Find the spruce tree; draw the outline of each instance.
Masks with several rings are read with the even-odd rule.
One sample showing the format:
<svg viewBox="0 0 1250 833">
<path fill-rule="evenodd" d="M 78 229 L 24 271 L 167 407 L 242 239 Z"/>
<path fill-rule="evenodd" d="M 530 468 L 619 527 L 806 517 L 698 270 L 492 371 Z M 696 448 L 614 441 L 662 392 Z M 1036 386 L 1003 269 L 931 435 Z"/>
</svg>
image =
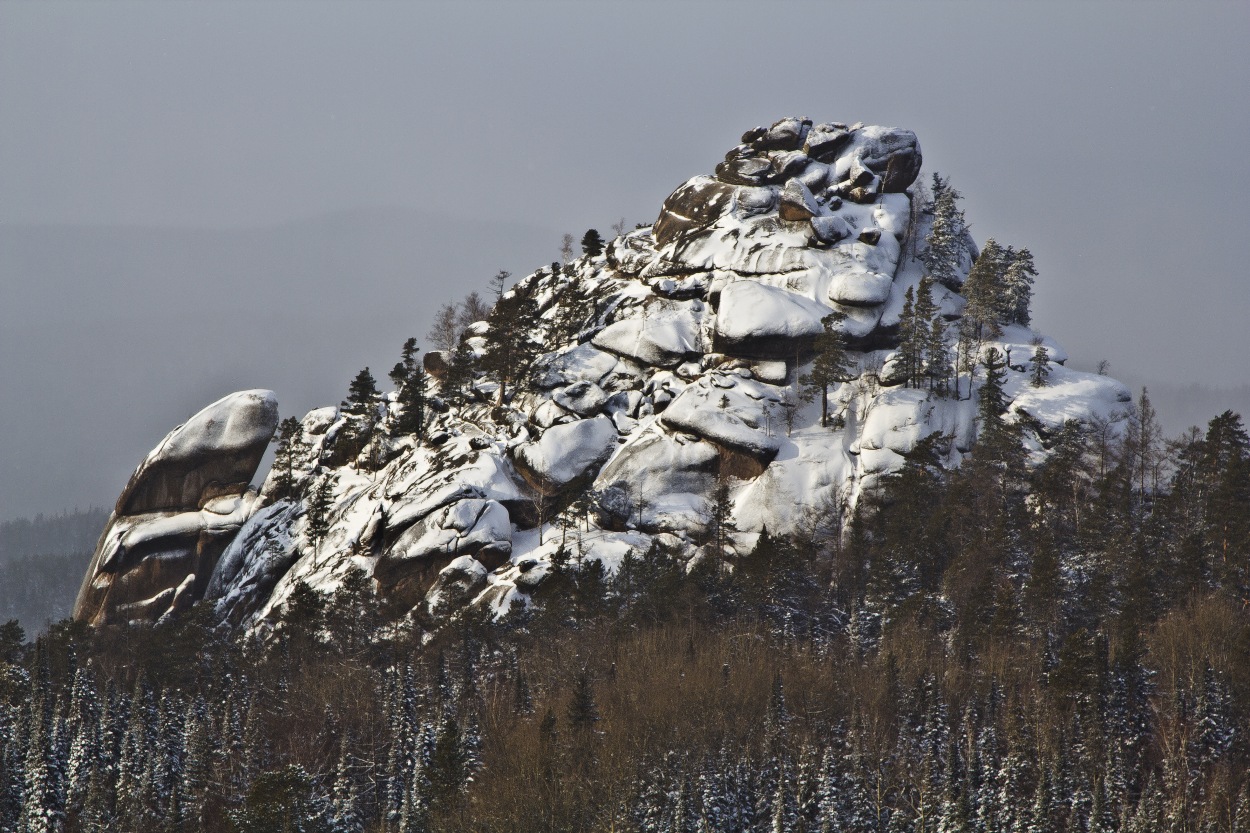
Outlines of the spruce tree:
<svg viewBox="0 0 1250 833">
<path fill-rule="evenodd" d="M 845 337 L 840 328 L 846 317 L 845 313 L 836 311 L 822 318 L 823 332 L 817 335 L 814 346 L 816 353 L 811 372 L 800 379 L 800 385 L 809 391 L 819 390 L 821 394 L 822 409 L 821 424 L 823 428 L 829 425 L 829 390 L 833 384 L 847 381 L 851 376 L 852 361 L 848 353 Z"/>
<path fill-rule="evenodd" d="M 289 499 L 296 495 L 296 466 L 302 464 L 312 446 L 304 439 L 302 424 L 298 418 L 293 416 L 282 420 L 275 435 L 276 450 L 272 467 L 274 474 L 274 483 L 273 496 L 276 500 Z"/>
<path fill-rule="evenodd" d="M 472 390 L 477 368 L 477 361 L 471 349 L 462 342 L 453 353 L 444 372 L 439 389 L 442 397 L 454 403 L 462 403 L 468 399 Z"/>
<path fill-rule="evenodd" d="M 309 494 L 305 522 L 305 533 L 308 540 L 313 546 L 316 553 L 321 543 L 329 532 L 331 527 L 331 513 L 334 506 L 335 490 L 337 483 L 337 474 L 326 473 L 319 478 Z"/>
<path fill-rule="evenodd" d="M 958 271 L 965 247 L 966 224 L 963 212 L 958 205 L 961 194 L 949 185 L 949 178 L 944 179 L 936 172 L 933 176 L 933 220 L 926 241 L 927 247 L 923 256 L 931 277 L 940 284 L 952 289 L 959 287 Z"/>
<path fill-rule="evenodd" d="M 1002 281 L 1008 254 L 992 237 L 987 242 L 976 260 L 962 289 L 967 302 L 963 315 L 973 325 L 976 338 L 980 340 L 988 336 L 996 337 L 1001 334 L 1004 290 Z"/>
<path fill-rule="evenodd" d="M 908 286 L 904 295 L 904 301 L 899 320 L 899 344 L 894 361 L 903 377 L 904 387 L 911 387 L 918 375 L 918 371 L 922 360 L 921 351 L 916 337 L 917 325 L 917 317 L 915 309 L 915 294 L 912 287 Z M 824 420 L 822 415 L 822 425 L 824 425 Z"/>
<path fill-rule="evenodd" d="M 1031 253 L 1026 247 L 1013 252 L 1003 275 L 1004 307 L 1008 322 L 1028 326 L 1031 320 L 1031 310 L 1032 287 L 1037 273 Z"/>
<path fill-rule="evenodd" d="M 925 344 L 925 373 L 929 380 L 930 388 L 945 397 L 951 372 L 951 358 L 946 343 L 946 324 L 938 314 L 931 320 Z"/>
<path fill-rule="evenodd" d="M 344 412 L 352 415 L 370 417 L 376 415 L 376 406 L 380 395 L 374 378 L 367 367 L 359 372 L 349 385 L 349 391 L 347 399 L 343 401 L 342 406 Z"/>
<path fill-rule="evenodd" d="M 315 783 L 307 771 L 299 765 L 292 764 L 260 775 L 250 786 L 242 806 L 232 814 L 232 823 L 237 833 L 331 833 L 331 820 L 329 802 L 318 791 Z"/>
<path fill-rule="evenodd" d="M 915 359 L 912 376 L 912 385 L 920 388 L 922 376 L 927 375 L 928 348 L 932 335 L 932 323 L 935 319 L 938 310 L 933 298 L 932 289 L 932 280 L 925 276 L 919 283 L 915 297 L 913 333 L 911 333 L 912 349 Z"/>
<path fill-rule="evenodd" d="M 576 731 L 589 731 L 600 719 L 598 708 L 594 698 L 593 687 L 588 669 L 583 667 L 574 680 L 572 693 L 567 712 L 570 724 Z"/>
<path fill-rule="evenodd" d="M 1046 385 L 1051 372 L 1049 353 L 1040 338 L 1034 340 L 1034 351 L 1030 361 L 1031 368 L 1030 375 L 1030 382 L 1033 387 L 1042 387 Z"/>
<path fill-rule="evenodd" d="M 392 378 L 398 387 L 397 400 L 400 410 L 395 429 L 400 433 L 414 435 L 420 438 L 424 437 L 427 418 L 429 379 L 423 364 L 417 357 L 418 350 L 415 338 L 408 338 L 403 347 L 401 360 L 392 371 Z"/>
</svg>

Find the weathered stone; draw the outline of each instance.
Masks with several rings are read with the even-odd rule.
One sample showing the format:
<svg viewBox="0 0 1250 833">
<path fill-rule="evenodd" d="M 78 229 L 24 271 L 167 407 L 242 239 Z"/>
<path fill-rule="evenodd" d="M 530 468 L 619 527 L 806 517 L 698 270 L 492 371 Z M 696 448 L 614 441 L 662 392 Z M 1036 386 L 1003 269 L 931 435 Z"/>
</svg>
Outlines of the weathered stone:
<svg viewBox="0 0 1250 833">
<path fill-rule="evenodd" d="M 767 128 L 760 126 L 754 128 L 743 133 L 740 141 L 744 144 L 750 144 L 756 141 L 765 135 L 767 131 Z"/>
<path fill-rule="evenodd" d="M 804 149 L 811 158 L 821 162 L 830 162 L 834 160 L 839 152 L 851 141 L 852 135 L 842 127 L 831 124 L 821 124 L 813 127 L 808 133 Z"/>
<path fill-rule="evenodd" d="M 114 507 L 117 515 L 133 515 L 148 512 L 200 509 L 211 498 L 229 494 L 241 494 L 250 481 L 276 428 L 278 417 L 277 400 L 271 391 L 254 390 L 234 393 L 208 406 L 169 434 L 147 457 L 131 477 Z"/>
<path fill-rule="evenodd" d="M 841 216 L 825 216 L 811 217 L 811 224 L 815 235 L 822 243 L 833 244 L 849 236 L 851 230 L 849 225 Z"/>
<path fill-rule="evenodd" d="M 441 380 L 445 377 L 449 364 L 448 357 L 444 351 L 437 350 L 426 352 L 423 357 L 423 365 L 426 372 L 436 379 Z"/>
<path fill-rule="evenodd" d="M 606 393 L 595 383 L 588 381 L 581 381 L 555 392 L 553 398 L 555 402 L 563 408 L 584 417 L 594 415 L 602 409 L 608 398 Z"/>
<path fill-rule="evenodd" d="M 484 565 L 472 557 L 465 555 L 457 558 L 440 571 L 433 585 L 426 595 L 425 600 L 428 614 L 435 617 L 442 617 L 464 606 L 486 586 L 488 570 Z"/>
<path fill-rule="evenodd" d="M 804 184 L 797 180 L 790 180 L 781 191 L 779 202 L 779 215 L 783 220 L 794 221 L 802 221 L 807 220 L 819 213 L 820 208 L 814 197 Z"/>
<path fill-rule="evenodd" d="M 858 236 L 859 241 L 869 245 L 875 246 L 880 242 L 881 236 L 881 230 L 878 228 L 872 228 L 868 229 L 863 229 Z"/>
<path fill-rule="evenodd" d="M 653 237 L 658 245 L 664 246 L 681 236 L 709 226 L 722 216 L 731 205 L 735 187 L 708 177 L 695 177 L 678 188 L 665 201 L 659 217 L 653 227 Z"/>
<path fill-rule="evenodd" d="M 777 178 L 770 159 L 762 156 L 742 156 L 717 164 L 715 171 L 716 178 L 725 184 L 742 185 L 761 185 L 770 183 Z"/>
<path fill-rule="evenodd" d="M 774 154 L 771 158 L 771 164 L 775 173 L 779 178 L 786 179 L 797 175 L 805 169 L 810 161 L 809 157 L 801 151 L 785 151 Z"/>
<path fill-rule="evenodd" d="M 920 171 L 923 161 L 918 140 L 912 131 L 898 128 L 866 127 L 856 132 L 857 153 L 863 165 L 882 177 L 882 191 L 889 193 L 902 192 L 915 180 Z"/>
<path fill-rule="evenodd" d="M 802 148 L 806 137 L 811 126 L 811 120 L 789 117 L 780 120 L 772 125 L 763 136 L 753 141 L 752 145 L 761 150 L 798 150 Z"/>
<path fill-rule="evenodd" d="M 254 390 L 232 394 L 208 406 L 165 437 L 136 470 L 123 491 L 98 544 L 76 600 L 74 618 L 94 624 L 160 616 L 168 610 L 176 594 L 183 605 L 201 596 L 218 558 L 259 503 L 249 486 L 278 422 L 278 405 L 272 391 Z"/>
<path fill-rule="evenodd" d="M 610 419 L 601 416 L 593 419 L 555 425 L 545 431 L 537 441 L 520 445 L 515 451 L 514 464 L 518 472 L 538 491 L 545 495 L 554 495 L 594 473 L 609 456 L 616 443 L 617 431 Z"/>
</svg>

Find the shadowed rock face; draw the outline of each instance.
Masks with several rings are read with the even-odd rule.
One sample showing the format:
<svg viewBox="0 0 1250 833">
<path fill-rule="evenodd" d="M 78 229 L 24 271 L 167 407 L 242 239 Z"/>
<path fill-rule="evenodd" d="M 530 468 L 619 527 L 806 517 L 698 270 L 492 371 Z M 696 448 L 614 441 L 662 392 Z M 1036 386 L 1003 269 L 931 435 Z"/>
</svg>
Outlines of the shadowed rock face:
<svg viewBox="0 0 1250 833">
<path fill-rule="evenodd" d="M 143 460 L 128 482 L 101 537 L 76 602 L 74 618 L 95 624 L 138 619 L 153 620 L 168 612 L 186 607 L 199 597 L 217 559 L 243 523 L 259 505 L 259 497 L 248 488 L 278 422 L 278 404 L 272 391 L 252 390 L 232 394 L 208 406 L 172 432 Z"/>
</svg>

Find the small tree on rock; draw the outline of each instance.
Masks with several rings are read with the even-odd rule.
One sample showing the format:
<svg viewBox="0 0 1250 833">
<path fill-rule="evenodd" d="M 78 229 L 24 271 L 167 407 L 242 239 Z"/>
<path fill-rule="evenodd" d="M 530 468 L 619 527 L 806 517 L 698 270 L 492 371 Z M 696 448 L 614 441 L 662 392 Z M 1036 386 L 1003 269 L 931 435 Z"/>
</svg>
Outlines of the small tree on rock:
<svg viewBox="0 0 1250 833">
<path fill-rule="evenodd" d="M 833 384 L 846 381 L 851 378 L 852 362 L 848 354 L 845 338 L 839 327 L 846 318 L 845 312 L 836 311 L 822 318 L 824 331 L 816 337 L 815 345 L 816 353 L 811 372 L 800 379 L 800 384 L 809 391 L 809 395 L 818 389 L 821 393 L 822 408 L 821 423 L 822 427 L 828 427 L 829 405 L 829 389 Z"/>
<path fill-rule="evenodd" d="M 334 494 L 337 481 L 337 475 L 326 473 L 316 482 L 309 496 L 306 518 L 306 535 L 313 545 L 315 554 L 331 527 L 331 514 L 334 503 Z"/>
<path fill-rule="evenodd" d="M 581 247 L 584 255 L 591 257 L 599 256 L 603 251 L 604 247 L 604 241 L 599 232 L 595 229 L 591 228 L 586 231 L 581 241 Z"/>
<path fill-rule="evenodd" d="M 498 404 L 504 404 L 509 385 L 525 378 L 541 346 L 534 338 L 542 329 L 537 305 L 529 293 L 515 289 L 500 299 L 488 318 L 489 328 L 485 335 L 485 351 L 480 363 L 482 369 L 498 381 Z"/>
<path fill-rule="evenodd" d="M 429 380 L 423 365 L 417 357 L 418 350 L 415 338 L 410 338 L 404 343 L 401 360 L 391 372 L 391 377 L 398 387 L 397 403 L 401 409 L 396 424 L 396 429 L 401 433 L 423 437 L 425 432 L 427 412 L 428 384 Z"/>
<path fill-rule="evenodd" d="M 376 411 L 376 405 L 379 398 L 379 393 L 375 380 L 367 366 L 358 373 L 349 386 L 348 398 L 342 402 L 342 408 L 346 413 L 361 416 L 372 416 Z"/>
<path fill-rule="evenodd" d="M 1030 361 L 1031 368 L 1030 380 L 1032 387 L 1042 387 L 1046 385 L 1051 372 L 1049 353 L 1040 338 L 1035 338 L 1033 342 L 1035 348 Z"/>
<path fill-rule="evenodd" d="M 949 185 L 949 179 L 934 173 L 933 178 L 933 220 L 926 241 L 927 247 L 923 257 L 933 279 L 945 286 L 954 289 L 959 287 L 958 271 L 965 246 L 966 223 L 963 212 L 957 204 L 962 195 Z"/>
<path fill-rule="evenodd" d="M 276 444 L 275 455 L 273 464 L 274 478 L 273 497 L 278 500 L 295 497 L 295 467 L 297 462 L 303 459 L 309 453 L 310 445 L 304 440 L 302 425 L 299 419 L 293 416 L 285 419 L 281 422 L 273 440 Z"/>
</svg>

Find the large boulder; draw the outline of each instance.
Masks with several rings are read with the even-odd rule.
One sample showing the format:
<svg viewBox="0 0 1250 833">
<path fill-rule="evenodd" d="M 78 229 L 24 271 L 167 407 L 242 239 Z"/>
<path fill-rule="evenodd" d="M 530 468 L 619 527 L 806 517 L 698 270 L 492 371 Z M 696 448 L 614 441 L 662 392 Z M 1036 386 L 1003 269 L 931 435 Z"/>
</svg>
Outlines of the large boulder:
<svg viewBox="0 0 1250 833">
<path fill-rule="evenodd" d="M 119 515 L 134 515 L 147 512 L 198 509 L 215 497 L 241 493 L 253 476 L 277 425 L 278 403 L 272 390 L 250 390 L 230 394 L 205 408 L 169 433 L 161 443 L 150 452 L 133 474 L 118 500 L 115 511 Z"/>
<path fill-rule="evenodd" d="M 278 403 L 272 391 L 250 390 L 229 395 L 212 404 L 169 433 L 137 468 L 120 496 L 98 544 L 75 605 L 74 618 L 96 625 L 135 617 L 156 618 L 167 611 L 155 601 L 178 598 L 181 603 L 201 597 L 218 558 L 261 502 L 249 486 L 278 422 Z"/>
<path fill-rule="evenodd" d="M 698 231 L 709 226 L 726 213 L 732 204 L 735 188 L 710 177 L 702 176 L 691 179 L 676 190 L 666 199 L 652 232 L 655 239 L 660 245 L 666 245 L 684 235 Z M 762 169 L 771 169 L 770 162 L 762 160 Z"/>
<path fill-rule="evenodd" d="M 868 126 L 857 131 L 856 142 L 856 155 L 863 166 L 874 173 L 883 176 L 881 190 L 888 193 L 902 192 L 913 183 L 920 171 L 923 160 L 916 135 L 911 130 L 873 126 Z"/>
<path fill-rule="evenodd" d="M 594 471 L 610 456 L 617 442 L 617 429 L 608 417 L 599 416 L 591 419 L 556 425 L 546 430 L 537 441 L 520 445 L 515 452 L 515 464 L 518 470 L 535 489 L 548 496 L 557 494 Z"/>
<path fill-rule="evenodd" d="M 512 526 L 508 511 L 495 500 L 466 499 L 441 508 L 406 529 L 375 564 L 374 577 L 380 589 L 387 598 L 405 608 L 411 608 L 424 598 L 442 570 L 462 556 L 470 556 L 491 570 L 506 562 L 512 550 Z"/>
</svg>

